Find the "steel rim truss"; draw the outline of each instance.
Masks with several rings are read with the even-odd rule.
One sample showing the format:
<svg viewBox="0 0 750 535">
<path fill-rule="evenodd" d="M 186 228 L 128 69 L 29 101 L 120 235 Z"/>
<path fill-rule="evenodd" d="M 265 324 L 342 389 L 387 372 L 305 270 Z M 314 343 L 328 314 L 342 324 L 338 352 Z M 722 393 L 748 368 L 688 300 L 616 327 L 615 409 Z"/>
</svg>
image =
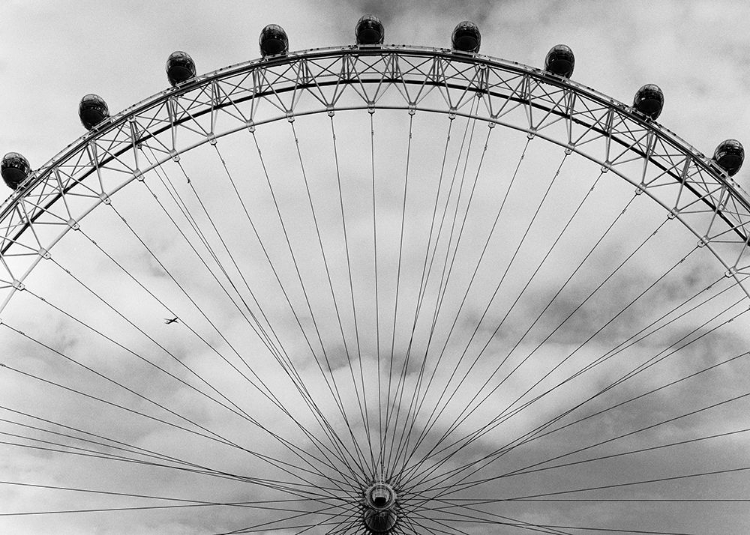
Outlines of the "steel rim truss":
<svg viewBox="0 0 750 535">
<path fill-rule="evenodd" d="M 671 218 L 679 219 L 696 237 L 700 246 L 710 249 L 731 277 L 750 295 L 742 281 L 750 272 L 750 202 L 734 181 L 712 161 L 665 128 L 641 116 L 626 105 L 583 85 L 515 62 L 439 49 L 395 46 L 373 47 L 363 46 L 311 50 L 264 60 L 255 60 L 209 73 L 145 100 L 111 118 L 63 150 L 33 174 L 0 208 L 0 312 L 35 266 L 68 231 L 77 229 L 80 220 L 126 185 L 143 178 L 145 172 L 196 147 L 238 131 L 304 115 L 362 109 L 403 109 L 469 117 L 546 139 L 601 165 L 601 170 L 619 176 L 660 204 Z M 159 158 L 146 161 L 140 150 L 145 143 Z"/>
</svg>

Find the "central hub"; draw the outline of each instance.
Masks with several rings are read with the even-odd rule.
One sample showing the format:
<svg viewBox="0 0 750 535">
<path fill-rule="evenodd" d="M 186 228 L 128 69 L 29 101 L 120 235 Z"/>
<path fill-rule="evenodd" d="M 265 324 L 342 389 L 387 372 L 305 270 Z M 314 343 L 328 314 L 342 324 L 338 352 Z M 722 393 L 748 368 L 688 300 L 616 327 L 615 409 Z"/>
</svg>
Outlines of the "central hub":
<svg viewBox="0 0 750 535">
<path fill-rule="evenodd" d="M 363 502 L 363 520 L 366 528 L 372 533 L 391 533 L 397 522 L 397 495 L 393 487 L 386 483 L 380 482 L 376 482 L 369 487 L 364 491 Z"/>
</svg>

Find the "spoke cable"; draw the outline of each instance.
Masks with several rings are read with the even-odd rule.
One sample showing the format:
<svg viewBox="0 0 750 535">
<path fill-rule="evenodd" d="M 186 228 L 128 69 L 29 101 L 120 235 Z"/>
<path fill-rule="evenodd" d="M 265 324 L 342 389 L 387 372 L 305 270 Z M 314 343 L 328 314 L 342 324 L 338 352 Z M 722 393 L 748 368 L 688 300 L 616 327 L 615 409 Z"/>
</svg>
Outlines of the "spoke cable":
<svg viewBox="0 0 750 535">
<path fill-rule="evenodd" d="M 338 196 L 342 225 L 342 231 L 346 256 L 347 270 L 351 309 L 354 326 L 354 331 L 362 392 L 361 399 L 347 348 L 347 353 L 352 381 L 360 411 L 369 448 L 371 464 L 373 471 L 376 465 L 373 449 L 370 429 L 364 373 L 357 311 L 351 263 L 351 257 L 345 213 L 342 187 L 337 138 L 333 113 L 329 113 L 331 130 L 333 151 L 335 164 Z"/>
</svg>

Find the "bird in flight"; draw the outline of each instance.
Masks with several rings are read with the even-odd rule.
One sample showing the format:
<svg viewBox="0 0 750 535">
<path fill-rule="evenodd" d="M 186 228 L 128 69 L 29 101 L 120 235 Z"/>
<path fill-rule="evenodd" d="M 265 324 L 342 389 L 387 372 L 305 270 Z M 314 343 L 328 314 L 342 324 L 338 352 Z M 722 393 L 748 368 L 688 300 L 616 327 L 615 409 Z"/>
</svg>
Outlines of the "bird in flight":
<svg viewBox="0 0 750 535">
<path fill-rule="evenodd" d="M 172 318 L 165 318 L 165 324 L 170 324 L 178 322 L 178 318 L 176 317 Z"/>
</svg>

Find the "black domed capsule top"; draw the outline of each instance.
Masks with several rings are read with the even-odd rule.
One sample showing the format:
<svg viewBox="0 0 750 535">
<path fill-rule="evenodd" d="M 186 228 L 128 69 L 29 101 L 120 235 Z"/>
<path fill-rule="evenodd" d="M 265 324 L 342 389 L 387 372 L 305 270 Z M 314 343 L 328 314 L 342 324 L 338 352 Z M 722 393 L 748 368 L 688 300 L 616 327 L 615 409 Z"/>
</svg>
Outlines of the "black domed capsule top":
<svg viewBox="0 0 750 535">
<path fill-rule="evenodd" d="M 481 44 L 481 34 L 476 24 L 469 21 L 465 21 L 458 24 L 455 28 L 452 35 L 452 48 L 458 51 L 470 53 L 476 53 L 479 51 Z"/>
<path fill-rule="evenodd" d="M 81 99 L 79 107 L 79 117 L 84 127 L 89 131 L 104 120 L 110 116 L 106 102 L 99 96 L 95 94 L 87 94 Z"/>
<path fill-rule="evenodd" d="M 0 165 L 0 173 L 7 186 L 16 191 L 19 186 L 31 173 L 31 168 L 27 159 L 21 154 L 14 152 L 9 152 L 4 156 Z"/>
<path fill-rule="evenodd" d="M 262 56 L 270 56 L 284 54 L 288 53 L 288 38 L 286 33 L 281 26 L 274 24 L 269 24 L 261 31 L 259 42 Z"/>
<path fill-rule="evenodd" d="M 545 70 L 553 74 L 566 78 L 570 78 L 574 70 L 575 62 L 575 58 L 571 48 L 563 44 L 559 44 L 552 47 L 546 56 L 545 61 Z"/>
<path fill-rule="evenodd" d="M 653 120 L 658 118 L 662 110 L 664 103 L 664 98 L 663 93 L 657 85 L 653 84 L 646 84 L 639 89 L 634 97 L 633 108 L 637 111 Z"/>
<path fill-rule="evenodd" d="M 381 21 L 374 15 L 370 14 L 362 16 L 356 24 L 355 33 L 356 43 L 359 45 L 376 45 L 384 43 L 384 27 Z"/>
<path fill-rule="evenodd" d="M 744 149 L 742 145 L 738 140 L 732 139 L 727 139 L 718 145 L 714 153 L 713 160 L 730 176 L 734 176 L 740 169 L 744 160 Z"/>
<path fill-rule="evenodd" d="M 194 62 L 190 55 L 181 51 L 174 51 L 168 58 L 166 65 L 166 71 L 169 82 L 173 87 L 181 83 L 196 77 L 196 67 Z"/>
</svg>

